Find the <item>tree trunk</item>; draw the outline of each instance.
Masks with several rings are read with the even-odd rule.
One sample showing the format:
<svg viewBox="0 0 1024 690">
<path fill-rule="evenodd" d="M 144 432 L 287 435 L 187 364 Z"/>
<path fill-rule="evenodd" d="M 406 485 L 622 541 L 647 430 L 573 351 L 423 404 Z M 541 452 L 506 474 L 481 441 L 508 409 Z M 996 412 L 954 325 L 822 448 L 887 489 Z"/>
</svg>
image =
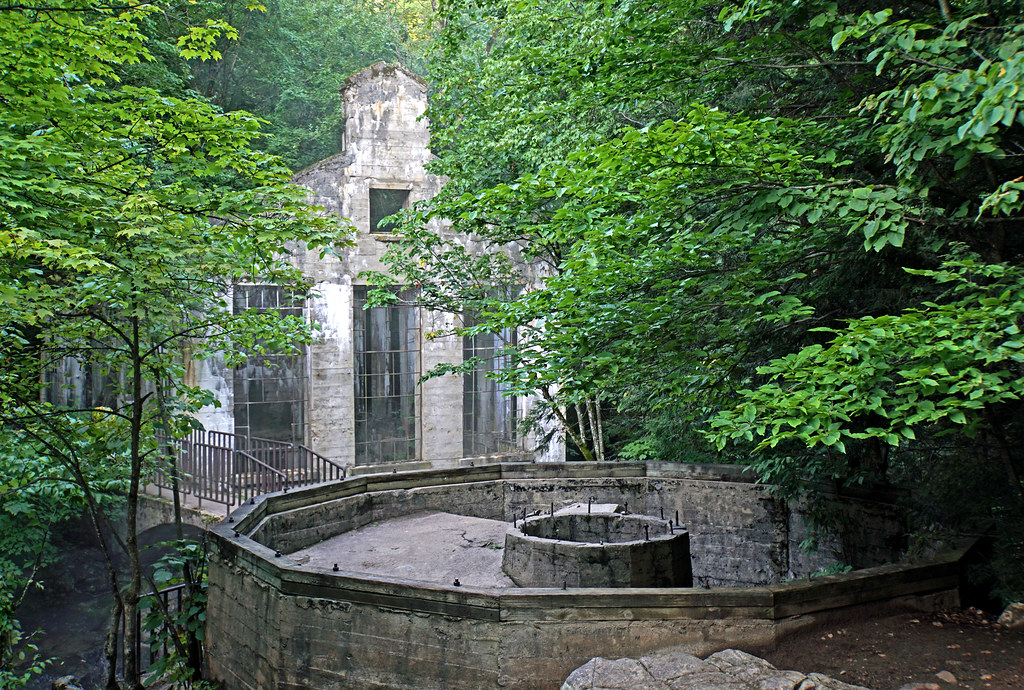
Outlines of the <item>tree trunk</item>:
<svg viewBox="0 0 1024 690">
<path fill-rule="evenodd" d="M 120 631 L 120 624 L 123 617 L 123 607 L 120 599 L 118 596 L 111 607 L 108 624 L 108 630 L 103 649 L 105 659 L 107 664 L 105 686 L 106 690 L 121 690 L 117 680 L 117 667 Z"/>
<path fill-rule="evenodd" d="M 138 654 L 140 635 L 137 613 L 141 589 L 142 573 L 138 541 L 137 526 L 140 486 L 142 479 L 142 438 L 144 398 L 142 388 L 143 372 L 139 320 L 137 316 L 131 316 L 131 322 L 132 392 L 132 406 L 130 436 L 130 475 L 127 507 L 126 548 L 129 564 L 129 581 L 122 594 L 125 614 L 124 657 L 124 676 L 125 686 L 134 690 L 142 690 L 140 661 Z"/>
<path fill-rule="evenodd" d="M 155 376 L 158 406 L 165 439 L 161 449 L 161 453 L 169 465 L 172 485 L 173 516 L 177 540 L 184 539 L 181 505 L 179 478 L 179 469 L 177 461 L 178 455 L 170 445 L 171 425 L 167 410 L 163 388 L 159 375 Z"/>
<path fill-rule="evenodd" d="M 575 432 L 561 408 L 557 405 L 550 392 L 545 387 L 541 391 L 542 397 L 549 403 L 553 412 L 561 424 L 563 428 L 580 450 L 583 455 L 585 460 L 592 461 L 593 457 L 586 445 Z"/>
<path fill-rule="evenodd" d="M 587 436 L 587 424 L 589 415 L 586 407 L 577 403 L 575 406 L 577 421 L 577 426 L 582 443 L 589 448 L 590 447 L 590 442 Z"/>
<path fill-rule="evenodd" d="M 587 401 L 587 408 L 593 442 L 594 452 L 595 458 L 599 461 L 605 460 L 600 415 L 600 408 L 595 398 Z"/>
</svg>

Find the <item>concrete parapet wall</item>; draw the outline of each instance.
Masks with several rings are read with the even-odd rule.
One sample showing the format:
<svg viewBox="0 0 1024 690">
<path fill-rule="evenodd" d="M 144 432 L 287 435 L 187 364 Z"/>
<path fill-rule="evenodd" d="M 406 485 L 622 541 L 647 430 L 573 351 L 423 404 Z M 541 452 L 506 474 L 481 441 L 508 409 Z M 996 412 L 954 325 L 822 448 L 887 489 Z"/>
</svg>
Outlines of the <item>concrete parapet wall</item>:
<svg viewBox="0 0 1024 690">
<path fill-rule="evenodd" d="M 961 552 L 950 552 L 924 563 L 878 566 L 841 575 L 774 583 L 758 587 L 571 589 L 453 587 L 386 577 L 369 577 L 299 565 L 280 546 L 308 542 L 320 523 L 330 524 L 328 531 L 398 513 L 430 509 L 509 519 L 527 503 L 548 509 L 556 496 L 586 501 L 591 492 L 604 493 L 603 501 L 622 503 L 625 496 L 650 515 L 678 510 L 707 535 L 703 549 L 724 564 L 735 558 L 770 557 L 778 544 L 789 544 L 790 515 L 759 487 L 723 470 L 677 466 L 674 476 L 658 465 L 607 464 L 505 465 L 361 477 L 266 497 L 240 509 L 213 530 L 207 627 L 209 677 L 223 682 L 226 689 L 363 688 L 556 688 L 571 670 L 596 655 L 612 658 L 638 655 L 673 646 L 701 655 L 732 646 L 769 645 L 791 630 L 855 612 L 909 606 L 927 608 L 956 601 Z M 784 531 L 756 548 L 745 548 L 743 540 L 770 528 L 757 523 L 766 519 Z M 739 556 L 711 548 L 714 529 L 721 529 L 740 552 Z"/>
<path fill-rule="evenodd" d="M 523 463 L 486 465 L 401 473 L 370 474 L 271 496 L 264 501 L 267 507 L 248 516 L 246 530 L 254 539 L 286 554 L 374 522 L 424 511 L 446 511 L 474 517 L 511 521 L 580 502 L 617 503 L 634 512 L 676 522 L 689 532 L 694 582 L 702 586 L 753 586 L 775 583 L 821 571 L 838 561 L 862 568 L 899 560 L 904 548 L 899 510 L 890 504 L 826 495 L 820 499 L 841 517 L 838 532 L 821 537 L 822 547 L 816 552 L 805 551 L 799 544 L 812 535 L 806 524 L 809 510 L 803 502 L 792 509 L 771 495 L 770 487 L 756 484 L 737 467 L 656 463 Z"/>
</svg>

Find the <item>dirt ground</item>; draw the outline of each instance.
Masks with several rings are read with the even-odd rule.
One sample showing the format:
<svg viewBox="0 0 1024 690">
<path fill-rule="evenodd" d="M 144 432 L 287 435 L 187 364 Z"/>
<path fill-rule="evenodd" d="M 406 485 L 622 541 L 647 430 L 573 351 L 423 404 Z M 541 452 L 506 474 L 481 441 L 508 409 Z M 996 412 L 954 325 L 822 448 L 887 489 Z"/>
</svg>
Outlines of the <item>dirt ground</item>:
<svg viewBox="0 0 1024 690">
<path fill-rule="evenodd" d="M 766 659 L 778 668 L 822 673 L 855 685 L 861 685 L 876 690 L 897 690 L 906 686 L 919 690 L 946 690 L 953 687 L 1000 690 L 1024 690 L 1024 630 L 1011 631 L 995 624 L 995 617 L 986 615 L 976 608 L 927 614 L 905 614 L 870 620 L 857 621 L 798 635 L 784 641 L 774 650 L 750 650 Z"/>
</svg>

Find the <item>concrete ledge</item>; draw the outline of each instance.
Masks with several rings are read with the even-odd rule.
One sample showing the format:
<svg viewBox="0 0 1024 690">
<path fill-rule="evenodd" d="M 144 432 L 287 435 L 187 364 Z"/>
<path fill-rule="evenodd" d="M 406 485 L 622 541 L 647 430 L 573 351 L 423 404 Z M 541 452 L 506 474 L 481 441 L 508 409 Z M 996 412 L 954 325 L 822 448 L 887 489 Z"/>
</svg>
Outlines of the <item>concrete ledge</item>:
<svg viewBox="0 0 1024 690">
<path fill-rule="evenodd" d="M 769 646 L 790 632 L 837 618 L 908 607 L 924 608 L 955 603 L 966 546 L 918 563 L 878 565 L 843 574 L 772 582 L 758 587 L 514 589 L 445 586 L 385 576 L 373 577 L 300 565 L 278 547 L 310 538 L 318 530 L 385 518 L 434 506 L 468 515 L 484 514 L 510 520 L 526 507 L 548 511 L 552 505 L 589 498 L 616 504 L 626 499 L 647 515 L 680 512 L 684 526 L 696 528 L 698 548 L 719 567 L 779 578 L 755 560 L 785 553 L 794 536 L 793 516 L 734 468 L 655 464 L 576 463 L 563 465 L 492 465 L 385 475 L 369 475 L 263 497 L 237 510 L 212 530 L 208 634 L 210 678 L 224 682 L 226 689 L 363 688 L 555 688 L 568 673 L 594 656 L 638 656 L 671 646 L 699 654 L 742 645 Z M 717 525 L 717 537 L 700 520 Z M 861 498 L 853 510 L 865 510 Z"/>
<path fill-rule="evenodd" d="M 139 499 L 139 513 L 137 525 L 137 532 L 142 532 L 159 525 L 174 524 L 174 511 L 173 500 L 169 497 L 156 496 L 144 492 Z M 190 505 L 180 505 L 182 523 L 199 529 L 206 530 L 224 519 L 223 513 L 215 514 Z"/>
</svg>

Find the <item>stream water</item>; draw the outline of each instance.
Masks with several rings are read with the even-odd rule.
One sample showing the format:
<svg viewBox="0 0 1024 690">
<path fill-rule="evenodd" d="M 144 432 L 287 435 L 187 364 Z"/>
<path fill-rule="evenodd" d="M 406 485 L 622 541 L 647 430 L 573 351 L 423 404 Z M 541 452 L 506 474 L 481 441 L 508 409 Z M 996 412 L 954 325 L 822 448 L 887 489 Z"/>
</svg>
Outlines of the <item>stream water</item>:
<svg viewBox="0 0 1024 690">
<path fill-rule="evenodd" d="M 28 687 L 32 690 L 50 690 L 55 679 L 69 675 L 73 675 L 86 690 L 101 688 L 105 677 L 105 664 L 102 649 L 113 599 L 106 580 L 104 561 L 100 550 L 92 544 L 87 531 L 72 531 L 64 536 L 66 544 L 57 563 L 46 568 L 40 575 L 44 588 L 30 591 L 16 613 L 26 633 L 35 631 L 34 643 L 38 646 L 40 656 L 51 660 L 44 673 L 34 679 Z M 143 560 L 147 567 L 162 555 L 163 550 L 152 545 L 175 539 L 175 528 L 170 525 L 161 525 L 140 535 L 140 542 L 147 547 L 143 552 Z M 199 532 L 196 528 L 185 527 L 185 537 L 195 538 Z M 123 562 L 118 564 L 121 572 L 125 571 Z"/>
</svg>

